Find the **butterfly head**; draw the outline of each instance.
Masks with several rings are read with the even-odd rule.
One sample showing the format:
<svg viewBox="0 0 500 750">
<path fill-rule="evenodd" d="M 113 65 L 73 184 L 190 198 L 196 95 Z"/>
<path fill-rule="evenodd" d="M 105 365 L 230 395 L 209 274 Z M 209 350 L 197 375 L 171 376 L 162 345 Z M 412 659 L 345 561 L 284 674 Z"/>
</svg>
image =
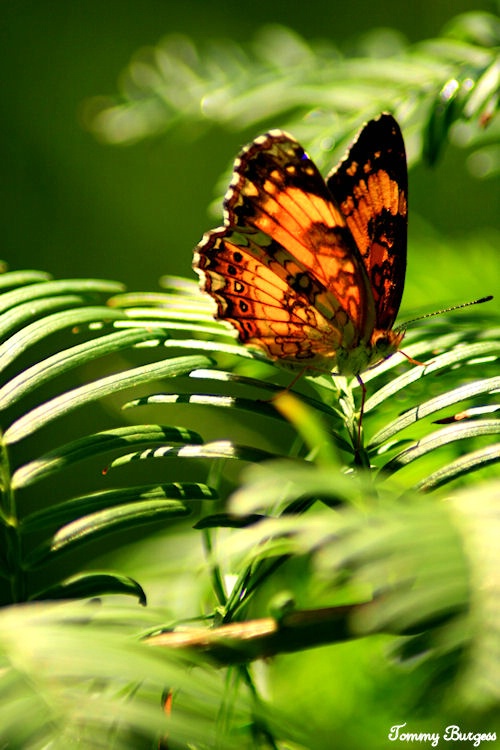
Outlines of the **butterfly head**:
<svg viewBox="0 0 500 750">
<path fill-rule="evenodd" d="M 375 329 L 372 334 L 370 344 L 371 353 L 369 366 L 373 365 L 380 361 L 385 359 L 397 351 L 406 331 L 404 328 L 397 328 L 392 330 L 379 330 Z"/>
<path fill-rule="evenodd" d="M 400 328 L 393 330 L 386 330 L 374 329 L 369 343 L 360 343 L 356 348 L 340 348 L 336 354 L 336 373 L 342 375 L 353 375 L 357 376 L 364 371 L 376 365 L 398 351 L 401 342 L 405 334 L 405 329 Z"/>
</svg>

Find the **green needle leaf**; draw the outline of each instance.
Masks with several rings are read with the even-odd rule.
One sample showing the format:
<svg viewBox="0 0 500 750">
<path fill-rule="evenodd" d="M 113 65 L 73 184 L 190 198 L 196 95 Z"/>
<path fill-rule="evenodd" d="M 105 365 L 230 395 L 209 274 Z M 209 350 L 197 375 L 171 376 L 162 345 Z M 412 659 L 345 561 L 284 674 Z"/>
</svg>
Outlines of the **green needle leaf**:
<svg viewBox="0 0 500 750">
<path fill-rule="evenodd" d="M 206 365 L 209 361 L 205 356 L 185 356 L 138 367 L 102 378 L 92 383 L 71 390 L 37 407 L 14 422 L 5 432 L 4 439 L 6 444 L 13 444 L 33 433 L 47 424 L 79 407 L 109 395 L 115 394 L 120 391 L 143 384 L 157 378 L 166 377 L 174 377 L 189 372 L 191 369 Z"/>
<path fill-rule="evenodd" d="M 123 449 L 124 445 L 139 444 L 148 444 L 168 441 L 184 443 L 203 443 L 202 437 L 197 433 L 181 427 L 154 425 L 133 425 L 93 434 L 68 443 L 39 457 L 35 460 L 24 465 L 13 474 L 12 481 L 12 487 L 16 489 L 28 486 L 92 456 L 107 454 L 111 450 Z"/>
</svg>

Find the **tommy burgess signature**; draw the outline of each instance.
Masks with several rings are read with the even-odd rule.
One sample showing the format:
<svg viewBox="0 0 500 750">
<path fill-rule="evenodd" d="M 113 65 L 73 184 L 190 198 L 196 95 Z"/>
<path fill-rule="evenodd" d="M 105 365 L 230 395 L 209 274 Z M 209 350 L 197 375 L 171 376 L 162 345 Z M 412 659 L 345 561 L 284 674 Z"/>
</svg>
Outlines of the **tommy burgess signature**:
<svg viewBox="0 0 500 750">
<path fill-rule="evenodd" d="M 389 741 L 416 742 L 430 742 L 432 747 L 437 747 L 441 738 L 440 732 L 408 732 L 403 730 L 407 726 L 407 722 L 401 724 L 393 725 L 390 730 L 388 737 Z M 448 725 L 444 731 L 442 738 L 444 741 L 461 742 L 472 742 L 474 747 L 479 747 L 482 742 L 496 741 L 497 737 L 495 732 L 484 733 L 478 732 L 463 732 L 458 725 Z"/>
</svg>

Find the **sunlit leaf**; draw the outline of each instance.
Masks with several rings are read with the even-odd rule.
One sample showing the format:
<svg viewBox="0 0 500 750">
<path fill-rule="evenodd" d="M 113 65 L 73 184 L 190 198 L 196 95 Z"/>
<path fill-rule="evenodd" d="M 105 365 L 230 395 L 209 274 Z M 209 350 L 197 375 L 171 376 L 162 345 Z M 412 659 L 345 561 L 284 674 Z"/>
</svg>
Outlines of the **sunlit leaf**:
<svg viewBox="0 0 500 750">
<path fill-rule="evenodd" d="M 460 364 L 480 364 L 480 358 L 490 356 L 497 357 L 500 352 L 498 341 L 486 341 L 478 343 L 468 343 L 460 342 L 443 353 L 433 357 L 425 366 L 415 366 L 398 377 L 393 379 L 385 386 L 378 390 L 366 400 L 365 413 L 370 411 L 408 386 L 426 376 L 431 376 Z M 408 354 L 413 357 L 423 353 L 424 345 L 428 351 L 432 348 L 432 342 L 428 342 L 420 344 L 420 352 L 408 347 Z M 438 340 L 434 345 L 442 348 L 443 342 Z"/>
<path fill-rule="evenodd" d="M 43 297 L 38 300 L 22 303 L 4 312 L 0 316 L 0 333 L 2 340 L 25 324 L 38 318 L 60 309 L 75 308 L 85 303 L 84 297 L 76 295 L 59 295 L 52 297 Z"/>
<path fill-rule="evenodd" d="M 4 439 L 7 444 L 15 443 L 56 419 L 90 402 L 161 377 L 172 377 L 189 372 L 191 369 L 206 365 L 210 361 L 205 357 L 197 355 L 175 358 L 138 367 L 102 378 L 92 383 L 74 389 L 62 394 L 35 408 L 14 422 L 5 432 Z"/>
<path fill-rule="evenodd" d="M 188 404 L 202 406 L 208 406 L 226 409 L 235 409 L 252 412 L 259 415 L 278 420 L 283 420 L 273 403 L 266 402 L 261 400 L 221 395 L 185 393 L 186 394 L 174 394 L 170 393 L 166 394 L 159 393 L 139 398 L 124 405 L 124 408 L 131 409 L 129 408 L 151 405 Z"/>
<path fill-rule="evenodd" d="M 75 464 L 92 456 L 105 454 L 112 450 L 116 450 L 132 444 L 148 444 L 162 442 L 166 440 L 174 442 L 203 443 L 202 438 L 196 432 L 179 427 L 169 426 L 140 424 L 118 428 L 87 436 L 68 443 L 24 465 L 13 474 L 12 481 L 12 487 L 17 488 L 25 487 Z"/>
<path fill-rule="evenodd" d="M 467 399 L 483 394 L 491 393 L 500 388 L 500 377 L 495 377 L 469 383 L 444 393 L 417 406 L 404 412 L 402 416 L 386 426 L 370 439 L 370 448 L 374 449 L 405 428 L 446 407 L 457 404 Z"/>
<path fill-rule="evenodd" d="M 49 539 L 33 549 L 26 557 L 24 563 L 28 570 L 48 563 L 57 555 L 77 549 L 88 542 L 104 537 L 113 532 L 130 528 L 136 528 L 141 525 L 150 523 L 177 519 L 189 515 L 190 509 L 178 500 L 158 498 L 157 499 L 128 503 L 92 513 L 62 527 Z"/>
<path fill-rule="evenodd" d="M 164 500 L 200 501 L 213 500 L 218 498 L 216 491 L 202 483 L 190 482 L 178 482 L 161 485 L 151 485 L 128 487 L 124 489 L 105 490 L 76 497 L 26 515 L 20 522 L 20 528 L 21 534 L 27 534 L 47 528 L 67 524 L 77 518 L 91 514 L 100 510 L 120 505 L 127 505 L 134 501 L 159 499 Z"/>
<path fill-rule="evenodd" d="M 99 357 L 129 348 L 152 339 L 151 333 L 146 330 L 137 330 L 113 333 L 99 337 L 59 352 L 27 369 L 6 383 L 0 390 L 0 408 L 5 408 L 13 404 L 35 388 L 40 387 L 54 378 L 74 368 L 85 364 Z"/>
<path fill-rule="evenodd" d="M 407 447 L 389 462 L 383 466 L 382 473 L 387 474 L 392 474 L 413 461 L 433 452 L 443 446 L 449 445 L 451 442 L 491 435 L 500 435 L 500 420 L 475 420 L 471 422 L 460 422 L 436 431 Z"/>
<path fill-rule="evenodd" d="M 440 468 L 426 477 L 417 484 L 417 488 L 424 492 L 436 489 L 445 484 L 453 480 L 469 474 L 474 471 L 500 462 L 500 444 L 495 444 L 473 451 L 469 451 L 467 454 Z"/>
<path fill-rule="evenodd" d="M 273 453 L 255 447 L 236 444 L 228 440 L 223 440 L 199 445 L 187 445 L 179 447 L 168 445 L 139 452 L 129 453 L 113 460 L 109 465 L 108 471 L 137 461 L 148 461 L 168 458 L 209 459 L 228 459 L 252 462 L 257 462 L 276 457 Z"/>
<path fill-rule="evenodd" d="M 0 273 L 0 290 L 5 290 L 14 287 L 19 287 L 28 284 L 32 284 L 45 281 L 49 281 L 52 277 L 49 273 L 37 270 L 20 270 Z"/>
<path fill-rule="evenodd" d="M 93 279 L 70 279 L 66 280 L 59 280 L 53 281 L 49 280 L 43 283 L 33 283 L 25 286 L 21 286 L 9 292 L 5 292 L 0 295 L 0 313 L 22 303 L 56 295 L 79 294 L 84 294 L 89 295 L 93 294 L 106 295 L 115 294 L 123 289 L 123 285 L 114 281 L 108 281 Z"/>
<path fill-rule="evenodd" d="M 47 315 L 40 319 L 23 327 L 20 331 L 9 337 L 0 347 L 0 353 L 3 369 L 11 364 L 21 354 L 50 335 L 59 331 L 93 323 L 102 323 L 123 317 L 121 313 L 104 307 L 84 307 L 77 310 L 72 309 Z"/>
</svg>

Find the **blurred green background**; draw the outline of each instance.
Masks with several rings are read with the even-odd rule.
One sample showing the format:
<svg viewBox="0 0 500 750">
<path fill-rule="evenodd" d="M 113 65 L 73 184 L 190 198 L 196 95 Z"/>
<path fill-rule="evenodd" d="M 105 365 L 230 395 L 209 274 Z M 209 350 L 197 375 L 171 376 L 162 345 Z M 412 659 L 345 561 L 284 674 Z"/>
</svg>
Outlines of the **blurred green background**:
<svg viewBox="0 0 500 750">
<path fill-rule="evenodd" d="M 91 0 L 62 3 L 58 0 L 7 2 L 3 1 L 0 53 L 2 71 L 1 194 L 2 256 L 11 268 L 37 267 L 58 276 L 98 276 L 123 280 L 130 289 L 156 289 L 159 276 L 166 273 L 190 275 L 192 249 L 204 231 L 218 223 L 206 212 L 217 180 L 248 136 L 211 127 L 200 134 L 173 129 L 166 135 L 128 147 L 113 147 L 100 144 L 82 126 L 81 105 L 90 97 L 117 92 L 120 73 L 140 47 L 157 43 L 164 35 L 180 32 L 198 42 L 223 37 L 246 44 L 263 24 L 275 21 L 289 26 L 308 39 L 328 38 L 345 51 L 354 49 L 358 38 L 375 27 L 396 27 L 411 43 L 438 35 L 445 23 L 458 13 L 473 10 L 495 11 L 495 3 L 470 0 L 359 1 L 310 0 L 306 3 L 272 2 L 235 3 L 218 0 L 188 0 L 178 3 L 156 0 Z M 420 164 L 410 175 L 412 233 L 419 228 L 419 215 L 452 243 L 479 232 L 499 237 L 498 183 L 473 179 L 465 169 L 465 153 L 448 146 L 442 161 L 433 169 Z M 478 273 L 467 297 L 493 292 Z M 424 298 L 417 303 L 431 310 L 435 306 Z M 452 273 L 462 275 L 459 262 Z"/>
</svg>

